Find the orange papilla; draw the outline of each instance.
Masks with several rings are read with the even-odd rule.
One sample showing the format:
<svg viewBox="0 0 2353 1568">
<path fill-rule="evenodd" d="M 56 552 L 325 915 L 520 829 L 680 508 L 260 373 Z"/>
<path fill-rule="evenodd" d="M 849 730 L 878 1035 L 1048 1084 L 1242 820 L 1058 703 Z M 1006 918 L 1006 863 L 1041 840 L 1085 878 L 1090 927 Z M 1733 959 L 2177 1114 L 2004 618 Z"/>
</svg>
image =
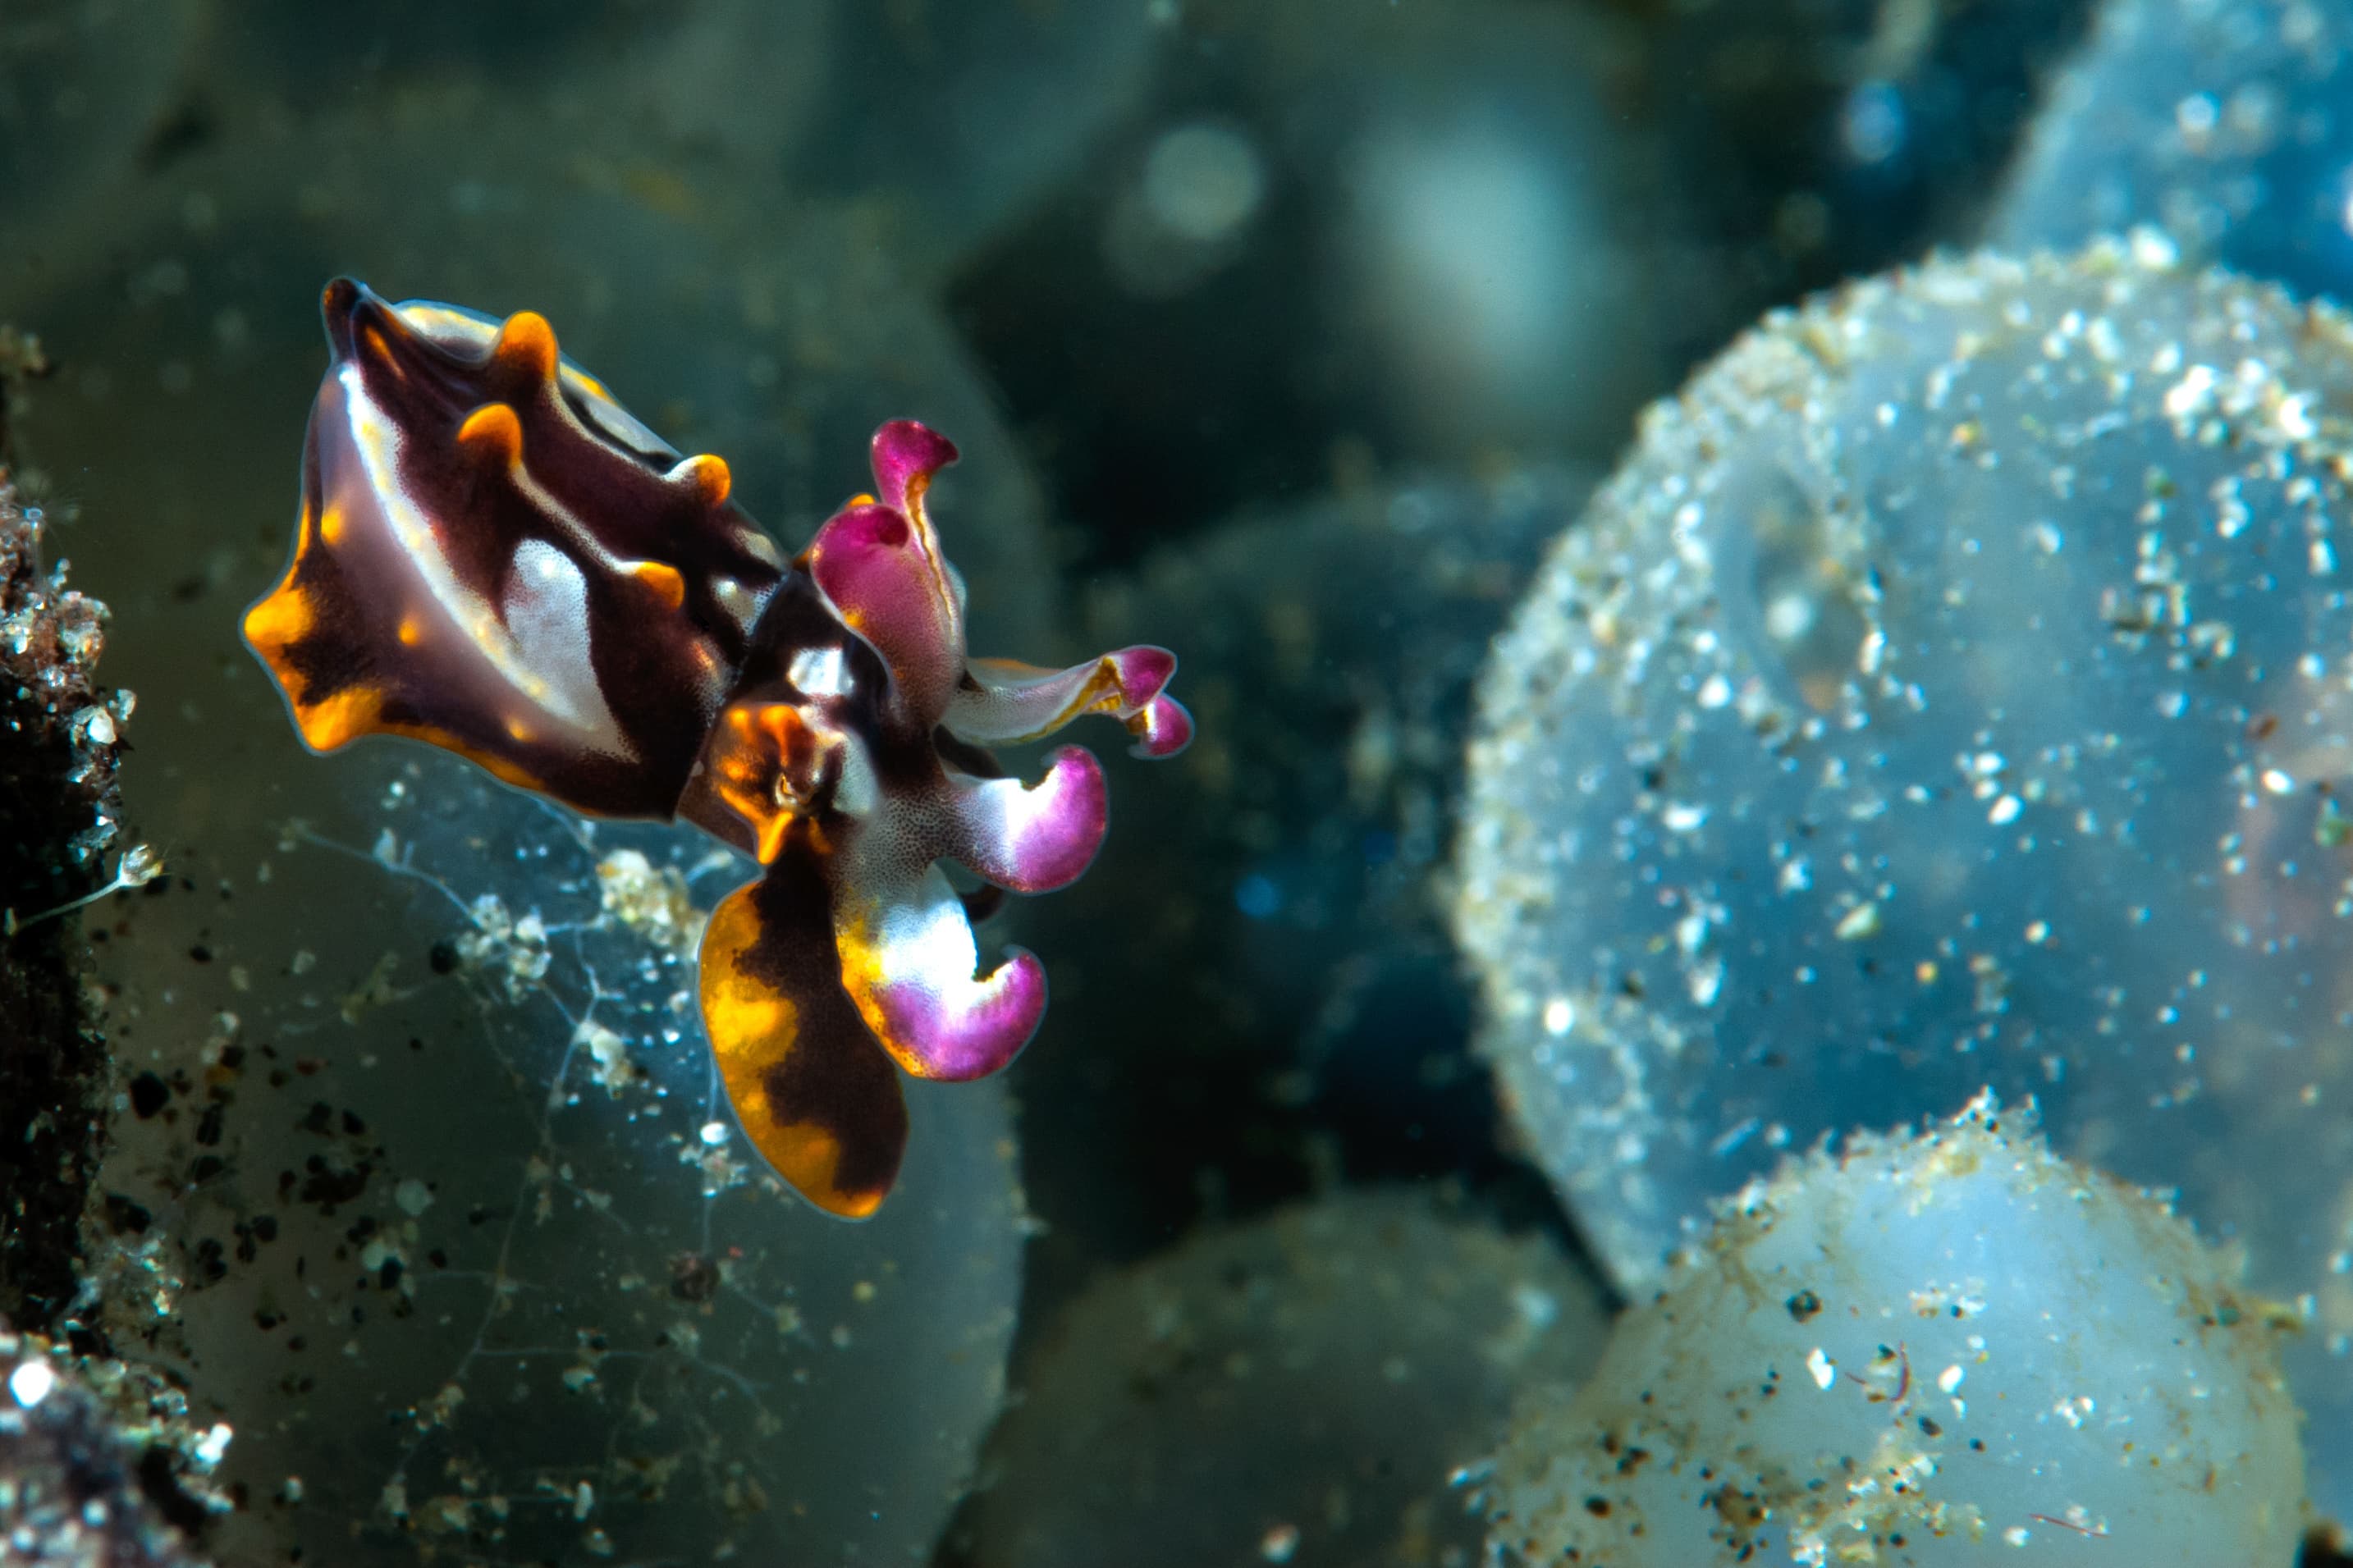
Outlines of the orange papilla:
<svg viewBox="0 0 2353 1568">
<path fill-rule="evenodd" d="M 280 586 L 248 608 L 241 627 L 246 640 L 260 653 L 281 685 L 285 684 L 290 673 L 282 656 L 286 648 L 303 638 L 316 623 L 315 607 L 296 583 L 296 571 L 290 568 Z"/>
<path fill-rule="evenodd" d="M 381 731 L 382 693 L 372 686 L 349 686 L 317 702 L 307 702 L 298 696 L 295 700 L 296 717 L 305 742 L 317 751 L 332 751 L 364 734 Z"/>
<path fill-rule="evenodd" d="M 520 459 L 523 439 L 519 418 L 513 407 L 501 402 L 478 406 L 460 425 L 456 437 L 460 445 L 502 457 L 510 464 Z"/>
<path fill-rule="evenodd" d="M 290 671 L 282 656 L 285 649 L 309 635 L 317 620 L 317 607 L 298 583 L 306 558 L 324 536 L 322 521 L 307 499 L 300 509 L 294 554 L 276 589 L 248 607 L 240 627 L 246 639 L 264 658 L 281 686 L 286 686 Z"/>
<path fill-rule="evenodd" d="M 714 454 L 702 454 L 686 460 L 689 475 L 699 489 L 705 504 L 714 508 L 723 505 L 732 492 L 732 472 L 725 461 Z"/>
<path fill-rule="evenodd" d="M 547 319 L 535 311 L 524 310 L 514 313 L 503 322 L 492 345 L 492 355 L 499 363 L 542 379 L 552 378 L 555 374 L 559 353 L 556 338 Z"/>
<path fill-rule="evenodd" d="M 673 566 L 657 561 L 640 561 L 630 563 L 627 569 L 631 575 L 650 589 L 667 610 L 677 611 L 684 603 L 686 585 L 682 574 Z"/>
</svg>

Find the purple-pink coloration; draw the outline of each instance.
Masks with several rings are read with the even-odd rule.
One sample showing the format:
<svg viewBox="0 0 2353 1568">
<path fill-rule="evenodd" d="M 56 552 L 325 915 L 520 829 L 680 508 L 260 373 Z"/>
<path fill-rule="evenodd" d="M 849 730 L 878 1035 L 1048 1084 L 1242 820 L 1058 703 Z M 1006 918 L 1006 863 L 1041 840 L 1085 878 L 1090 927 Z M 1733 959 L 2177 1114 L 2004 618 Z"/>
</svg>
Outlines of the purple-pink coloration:
<svg viewBox="0 0 2353 1568">
<path fill-rule="evenodd" d="M 916 535 L 906 513 L 882 503 L 856 504 L 837 514 L 821 528 L 804 555 L 818 584 L 854 629 L 884 656 L 909 707 L 939 715 L 962 672 L 961 616 L 950 581 Z"/>
<path fill-rule="evenodd" d="M 952 801 L 961 848 L 955 858 L 989 882 L 1018 893 L 1044 893 L 1070 885 L 1084 872 L 1100 845 L 1107 812 L 1106 785 L 1100 764 L 1082 747 L 1060 747 L 1049 760 L 1048 773 L 1037 784 L 1026 786 L 1012 779 L 963 780 Z"/>
<path fill-rule="evenodd" d="M 1145 757 L 1171 756 L 1191 738 L 1191 719 L 1165 691 L 1176 662 L 1166 649 L 1136 646 L 1061 670 L 966 657 L 962 585 L 942 552 L 924 502 L 934 476 L 957 456 L 949 441 L 912 420 L 885 424 L 871 443 L 877 496 L 854 498 L 787 564 L 729 498 L 730 476 L 718 458 L 681 458 L 559 353 L 546 321 L 526 311 L 501 323 L 427 301 L 394 305 L 341 279 L 324 296 L 332 364 L 312 415 L 296 553 L 281 585 L 248 612 L 246 634 L 285 691 L 306 742 L 326 751 L 369 731 L 403 734 L 455 749 L 510 782 L 597 815 L 680 817 L 756 858 L 765 872 L 714 910 L 702 946 L 702 1004 L 717 1063 L 745 1132 L 783 1176 L 829 1213 L 871 1215 L 895 1180 L 908 1124 L 886 1057 L 914 1076 L 962 1081 L 1001 1069 L 1034 1034 L 1047 1002 L 1043 965 L 1018 949 L 985 972 L 970 921 L 1002 891 L 1051 891 L 1083 873 L 1108 827 L 1103 773 L 1083 749 L 1058 749 L 1035 784 L 1004 776 L 986 747 L 1038 739 L 1084 712 L 1118 719 Z M 941 863 L 957 863 L 986 885 L 960 893 Z"/>
</svg>

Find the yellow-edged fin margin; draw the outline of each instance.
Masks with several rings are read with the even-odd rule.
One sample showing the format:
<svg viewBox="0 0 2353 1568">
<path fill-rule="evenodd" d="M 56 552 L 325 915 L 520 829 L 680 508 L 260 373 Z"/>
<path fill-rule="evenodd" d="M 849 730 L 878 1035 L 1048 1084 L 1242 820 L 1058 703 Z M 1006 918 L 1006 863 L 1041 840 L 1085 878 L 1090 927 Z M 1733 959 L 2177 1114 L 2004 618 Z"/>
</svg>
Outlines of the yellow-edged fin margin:
<svg viewBox="0 0 2353 1568">
<path fill-rule="evenodd" d="M 719 903 L 707 924 L 700 953 L 701 1000 L 705 1026 L 723 1083 L 746 1136 L 781 1176 L 817 1206 L 841 1218 L 864 1219 L 876 1212 L 891 1189 L 906 1134 L 905 1112 L 895 1068 L 865 1036 L 845 997 L 819 989 L 805 999 L 789 995 L 760 973 L 764 947 L 789 946 L 801 932 L 773 932 L 760 908 L 765 897 L 787 896 L 785 889 L 757 883 L 740 888 Z M 888 1140 L 892 1146 L 852 1150 L 850 1139 Z M 868 1173 L 860 1180 L 852 1168 L 862 1163 Z"/>
<path fill-rule="evenodd" d="M 385 720 L 382 693 L 373 686 L 353 684 L 313 704 L 288 694 L 297 728 L 307 746 L 317 752 L 330 752 L 368 734 L 412 739 L 453 752 L 512 786 L 536 793 L 543 792 L 543 784 L 535 774 L 509 757 L 479 749 L 438 725 Z"/>
</svg>

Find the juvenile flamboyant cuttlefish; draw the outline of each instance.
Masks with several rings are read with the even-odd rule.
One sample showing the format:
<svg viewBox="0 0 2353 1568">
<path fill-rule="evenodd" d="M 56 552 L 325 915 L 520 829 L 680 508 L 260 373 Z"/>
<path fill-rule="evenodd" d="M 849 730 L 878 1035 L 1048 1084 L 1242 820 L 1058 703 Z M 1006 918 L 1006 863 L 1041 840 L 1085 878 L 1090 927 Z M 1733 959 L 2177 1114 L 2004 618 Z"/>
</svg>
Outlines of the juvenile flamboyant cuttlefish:
<svg viewBox="0 0 2353 1568">
<path fill-rule="evenodd" d="M 912 420 L 884 425 L 871 444 L 877 494 L 854 496 L 789 563 L 731 496 L 730 469 L 717 456 L 680 457 L 560 352 L 547 321 L 526 310 L 500 322 L 446 304 L 389 301 L 341 278 L 322 297 L 332 361 L 310 416 L 297 541 L 283 582 L 246 613 L 243 633 L 283 690 L 304 742 L 325 752 L 369 732 L 407 736 L 456 751 L 504 781 L 588 815 L 684 820 L 757 858 L 764 873 L 713 910 L 700 951 L 702 1010 L 722 1078 L 744 1132 L 780 1174 L 822 1209 L 851 1218 L 872 1214 L 895 1181 L 908 1130 L 896 1066 L 917 1078 L 970 1080 L 1003 1068 L 1036 1031 L 1047 997 L 1041 964 L 1018 948 L 984 973 L 971 924 L 1007 889 L 1038 893 L 1068 885 L 1088 866 L 1107 828 L 1104 779 L 1087 751 L 1060 747 L 1035 784 L 1005 776 L 985 747 L 1043 737 L 1083 712 L 1117 717 L 1146 757 L 1172 756 L 1190 740 L 1191 720 L 1164 690 L 1176 662 L 1164 648 L 1134 646 L 1060 671 L 965 655 L 962 582 L 940 552 L 924 496 L 955 447 Z M 956 861 L 987 885 L 960 894 L 939 867 Z"/>
</svg>

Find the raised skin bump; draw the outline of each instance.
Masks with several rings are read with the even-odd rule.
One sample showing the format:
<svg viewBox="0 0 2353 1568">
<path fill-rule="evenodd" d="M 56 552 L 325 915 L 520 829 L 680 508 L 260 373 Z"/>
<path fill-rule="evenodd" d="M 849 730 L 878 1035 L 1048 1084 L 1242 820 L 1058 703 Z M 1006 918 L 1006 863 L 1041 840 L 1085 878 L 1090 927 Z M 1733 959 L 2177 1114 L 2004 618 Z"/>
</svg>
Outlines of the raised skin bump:
<svg viewBox="0 0 2353 1568">
<path fill-rule="evenodd" d="M 522 456 L 522 432 L 514 409 L 505 404 L 490 404 L 477 409 L 461 423 L 457 432 L 458 442 L 479 451 L 501 457 L 508 462 L 519 462 Z"/>
<path fill-rule="evenodd" d="M 692 484 L 702 495 L 705 504 L 715 508 L 724 503 L 732 492 L 732 471 L 724 461 L 716 456 L 706 454 L 686 458 L 671 471 L 672 480 Z"/>
<path fill-rule="evenodd" d="M 1092 754 L 1060 747 L 1033 783 L 1005 775 L 985 746 L 1036 739 L 1088 712 L 1122 722 L 1145 756 L 1171 755 L 1191 737 L 1190 717 L 1166 691 L 1176 662 L 1165 649 L 1136 646 L 1060 670 L 966 656 L 962 584 L 944 555 L 925 501 L 954 445 L 912 420 L 882 426 L 871 443 L 875 491 L 848 502 L 790 563 L 732 501 L 733 474 L 719 457 L 680 457 L 561 353 L 546 319 L 524 310 L 499 321 L 445 304 L 391 304 L 340 279 L 322 296 L 333 361 L 312 413 L 292 563 L 244 623 L 309 745 L 326 751 L 368 732 L 407 736 L 459 752 L 503 780 L 592 813 L 684 819 L 752 857 L 763 871 L 713 910 L 702 948 L 700 995 L 714 1060 L 746 1136 L 784 1179 L 828 1214 L 871 1215 L 896 1181 L 908 1129 L 897 1073 L 958 1081 L 999 1071 L 1031 1040 L 1047 1005 L 1044 966 L 1018 949 L 987 963 L 972 928 L 1008 891 L 1048 892 L 1082 874 L 1108 829 L 1106 781 Z M 940 868 L 946 860 L 986 880 L 960 893 Z"/>
<path fill-rule="evenodd" d="M 510 371 L 537 382 L 553 379 L 559 355 L 555 336 L 548 321 L 537 312 L 523 310 L 508 317 L 492 345 L 492 357 Z"/>
<path fill-rule="evenodd" d="M 659 562 L 646 561 L 628 563 L 624 569 L 649 589 L 663 608 L 675 611 L 682 607 L 685 600 L 685 584 L 683 576 L 673 567 Z"/>
</svg>

